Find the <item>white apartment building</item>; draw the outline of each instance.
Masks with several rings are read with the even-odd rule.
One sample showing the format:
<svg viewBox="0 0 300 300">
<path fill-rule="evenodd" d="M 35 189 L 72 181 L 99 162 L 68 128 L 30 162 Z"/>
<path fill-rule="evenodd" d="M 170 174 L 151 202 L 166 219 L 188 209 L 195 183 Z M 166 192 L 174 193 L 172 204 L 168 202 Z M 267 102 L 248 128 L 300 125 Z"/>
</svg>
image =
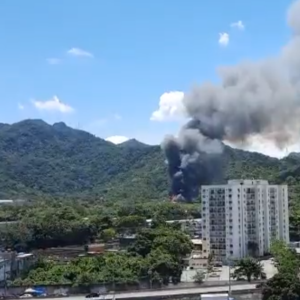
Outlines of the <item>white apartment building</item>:
<svg viewBox="0 0 300 300">
<path fill-rule="evenodd" d="M 272 239 L 280 239 L 289 244 L 288 186 L 286 185 L 269 185 L 267 180 L 229 180 L 226 185 L 216 185 L 202 186 L 201 190 L 202 202 L 202 228 L 203 250 L 203 257 L 207 257 L 212 252 L 215 262 L 223 263 L 231 259 L 239 259 L 246 256 L 255 254 L 261 256 L 269 252 Z"/>
</svg>

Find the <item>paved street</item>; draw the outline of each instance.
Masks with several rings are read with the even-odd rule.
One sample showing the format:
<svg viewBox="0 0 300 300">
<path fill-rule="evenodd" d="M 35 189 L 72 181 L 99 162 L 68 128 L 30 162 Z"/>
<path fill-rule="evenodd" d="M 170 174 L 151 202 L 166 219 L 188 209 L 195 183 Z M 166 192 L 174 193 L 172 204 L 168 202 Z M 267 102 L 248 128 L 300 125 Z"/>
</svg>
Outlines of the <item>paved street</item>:
<svg viewBox="0 0 300 300">
<path fill-rule="evenodd" d="M 132 292 L 128 292 L 116 294 L 116 299 L 139 298 L 145 298 L 153 296 L 157 296 L 166 297 L 164 296 L 186 295 L 198 293 L 200 294 L 214 292 L 224 292 L 228 291 L 228 286 L 220 286 L 216 287 L 205 287 L 182 289 L 166 290 L 148 291 Z M 245 290 L 255 289 L 256 284 L 245 284 L 243 285 L 236 285 L 232 286 L 232 291 Z M 72 300 L 82 300 L 86 299 L 82 296 L 75 297 L 71 297 L 66 299 Z M 112 294 L 105 296 L 105 299 L 113 299 L 113 295 Z M 64 298 L 52 298 L 58 300 L 67 300 Z"/>
</svg>

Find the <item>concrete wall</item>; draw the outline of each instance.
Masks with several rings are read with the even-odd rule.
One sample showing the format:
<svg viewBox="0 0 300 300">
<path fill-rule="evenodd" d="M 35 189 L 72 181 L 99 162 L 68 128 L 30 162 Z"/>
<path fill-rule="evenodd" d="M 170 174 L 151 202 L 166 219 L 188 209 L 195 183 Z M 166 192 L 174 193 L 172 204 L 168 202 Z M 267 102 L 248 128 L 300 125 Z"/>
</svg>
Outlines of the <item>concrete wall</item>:
<svg viewBox="0 0 300 300">
<path fill-rule="evenodd" d="M 258 291 L 249 292 L 251 291 L 244 291 L 246 292 L 233 293 L 232 296 L 235 300 L 261 300 L 262 298 L 262 296 L 260 292 Z M 179 296 L 175 298 L 172 297 L 172 299 L 185 300 L 198 300 L 200 299 L 199 295 L 195 295 L 193 296 Z M 162 300 L 161 298 L 157 298 L 157 300 Z M 127 300 L 129 300 L 128 298 Z"/>
</svg>

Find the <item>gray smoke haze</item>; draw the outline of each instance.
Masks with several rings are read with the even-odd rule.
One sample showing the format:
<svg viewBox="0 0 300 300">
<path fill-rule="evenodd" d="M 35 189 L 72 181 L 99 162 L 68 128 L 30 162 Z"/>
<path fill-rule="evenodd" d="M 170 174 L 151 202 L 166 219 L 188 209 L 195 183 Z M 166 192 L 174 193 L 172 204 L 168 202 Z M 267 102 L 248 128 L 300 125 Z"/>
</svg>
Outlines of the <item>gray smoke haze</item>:
<svg viewBox="0 0 300 300">
<path fill-rule="evenodd" d="M 184 96 L 183 103 L 190 120 L 180 131 L 177 137 L 167 136 L 162 144 L 168 161 L 169 173 L 172 183 L 171 194 L 189 200 L 196 196 L 200 185 L 211 182 L 221 170 L 217 168 L 222 150 L 222 141 L 229 141 L 236 144 L 247 142 L 251 136 L 258 135 L 265 139 L 273 142 L 280 148 L 296 143 L 299 139 L 300 133 L 300 0 L 296 0 L 290 7 L 287 14 L 287 22 L 291 29 L 291 39 L 281 50 L 280 55 L 257 62 L 245 62 L 237 65 L 218 68 L 218 72 L 220 79 L 220 84 L 204 83 L 195 87 Z"/>
</svg>

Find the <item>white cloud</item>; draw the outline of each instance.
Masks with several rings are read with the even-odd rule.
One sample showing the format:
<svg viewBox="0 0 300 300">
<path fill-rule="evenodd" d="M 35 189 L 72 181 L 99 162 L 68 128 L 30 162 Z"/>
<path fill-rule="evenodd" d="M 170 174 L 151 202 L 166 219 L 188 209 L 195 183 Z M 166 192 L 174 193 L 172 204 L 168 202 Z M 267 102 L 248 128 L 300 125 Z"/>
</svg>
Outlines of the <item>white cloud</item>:
<svg viewBox="0 0 300 300">
<path fill-rule="evenodd" d="M 168 92 L 161 95 L 159 103 L 159 108 L 151 114 L 150 120 L 155 121 L 164 121 L 177 120 L 185 116 L 185 109 L 182 101 L 184 97 L 184 93 L 180 91 L 170 91 L 172 92 Z"/>
<path fill-rule="evenodd" d="M 77 48 L 72 48 L 66 52 L 68 53 L 68 54 L 73 56 L 80 57 L 87 57 L 92 58 L 94 57 L 93 54 L 85 50 Z"/>
<path fill-rule="evenodd" d="M 24 110 L 25 109 L 24 105 L 23 105 L 20 103 L 18 103 L 18 109 L 20 110 Z"/>
<path fill-rule="evenodd" d="M 56 58 L 48 58 L 47 60 L 48 64 L 55 65 L 59 64 L 61 61 L 60 59 Z"/>
<path fill-rule="evenodd" d="M 74 109 L 70 106 L 66 104 L 59 100 L 60 99 L 56 96 L 55 95 L 52 99 L 44 101 L 32 100 L 33 105 L 39 110 L 52 111 L 57 111 L 63 113 L 69 113 L 74 111 Z"/>
<path fill-rule="evenodd" d="M 242 149 L 245 150 L 253 152 L 257 152 L 273 157 L 281 158 L 287 155 L 291 152 L 300 152 L 300 145 L 298 144 L 292 145 L 284 149 L 280 149 L 273 143 L 257 135 L 254 136 L 250 137 L 247 142 L 243 145 L 242 143 L 238 144 L 235 145 L 225 141 L 226 144 L 234 148 Z"/>
<path fill-rule="evenodd" d="M 107 138 L 104 140 L 111 142 L 115 144 L 120 144 L 124 142 L 129 140 L 129 138 L 124 136 L 112 136 Z"/>
<path fill-rule="evenodd" d="M 229 34 L 227 33 L 221 33 L 219 34 L 219 38 L 218 42 L 221 46 L 225 46 L 226 47 L 229 43 Z"/>
<path fill-rule="evenodd" d="M 244 30 L 245 28 L 245 26 L 241 20 L 238 21 L 231 24 L 231 27 L 236 28 L 240 30 Z"/>
</svg>

